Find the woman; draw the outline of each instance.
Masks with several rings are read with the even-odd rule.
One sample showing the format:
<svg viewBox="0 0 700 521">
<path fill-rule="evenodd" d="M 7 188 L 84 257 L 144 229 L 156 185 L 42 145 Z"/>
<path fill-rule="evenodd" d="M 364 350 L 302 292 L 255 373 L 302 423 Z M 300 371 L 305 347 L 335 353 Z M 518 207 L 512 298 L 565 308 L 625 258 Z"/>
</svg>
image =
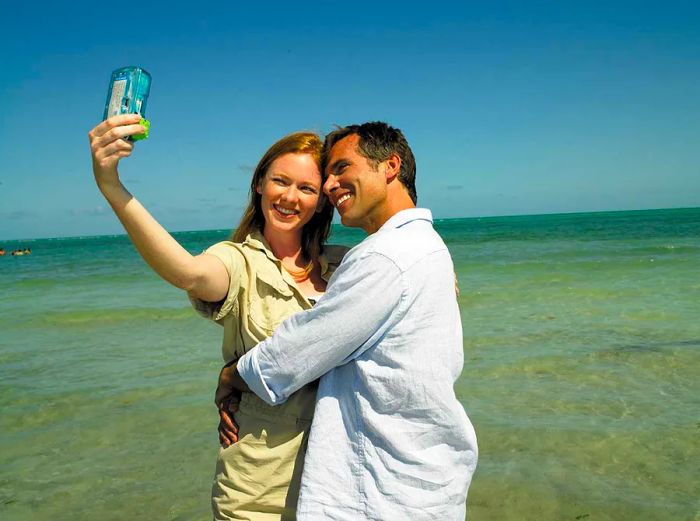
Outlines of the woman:
<svg viewBox="0 0 700 521">
<path fill-rule="evenodd" d="M 279 140 L 262 157 L 252 177 L 249 205 L 231 241 L 219 242 L 200 255 L 192 256 L 172 237 L 122 185 L 117 169 L 119 160 L 132 154 L 134 144 L 123 138 L 144 132 L 137 115 L 120 115 L 102 122 L 89 133 L 95 179 L 100 190 L 119 218 L 141 256 L 166 281 L 187 291 L 196 310 L 224 326 L 223 355 L 226 362 L 234 361 L 246 351 L 271 334 L 275 327 L 291 314 L 306 309 L 325 291 L 327 281 L 346 252 L 345 247 L 323 247 L 330 229 L 333 208 L 322 197 L 322 177 L 319 166 L 322 143 L 316 134 L 296 133 Z M 212 496 L 214 519 L 270 520 L 294 519 L 306 441 L 315 403 L 316 385 L 311 384 L 297 391 L 284 405 L 273 408 L 251 393 L 243 393 L 236 410 L 237 442 L 231 444 L 223 428 Z"/>
</svg>

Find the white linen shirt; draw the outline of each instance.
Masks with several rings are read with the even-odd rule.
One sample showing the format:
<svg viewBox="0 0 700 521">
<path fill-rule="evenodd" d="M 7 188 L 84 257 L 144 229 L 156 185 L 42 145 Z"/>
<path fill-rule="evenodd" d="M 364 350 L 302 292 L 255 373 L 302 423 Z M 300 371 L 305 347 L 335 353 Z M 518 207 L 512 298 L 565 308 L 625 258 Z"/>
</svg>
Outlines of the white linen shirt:
<svg viewBox="0 0 700 521">
<path fill-rule="evenodd" d="M 301 312 L 284 321 L 272 336 L 241 357 L 236 367 L 252 391 L 271 404 L 281 403 L 304 384 L 321 377 L 303 476 L 297 514 L 299 520 L 464 520 L 467 492 L 477 461 L 476 434 L 462 406 L 456 398 L 453 386 L 463 367 L 462 329 L 454 283 L 454 268 L 446 246 L 434 230 L 429 209 L 408 209 L 395 214 L 376 232 L 348 252 L 330 281 L 326 292 L 313 309 Z"/>
</svg>

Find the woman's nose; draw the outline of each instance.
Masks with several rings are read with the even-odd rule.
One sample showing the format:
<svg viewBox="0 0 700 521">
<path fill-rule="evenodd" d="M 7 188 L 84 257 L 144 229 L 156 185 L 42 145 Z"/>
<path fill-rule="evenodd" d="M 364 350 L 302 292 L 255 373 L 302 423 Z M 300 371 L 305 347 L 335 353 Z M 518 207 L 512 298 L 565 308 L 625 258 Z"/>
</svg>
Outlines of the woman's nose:
<svg viewBox="0 0 700 521">
<path fill-rule="evenodd" d="M 296 187 L 289 185 L 283 193 L 282 196 L 284 200 L 293 202 L 297 200 L 298 196 Z"/>
</svg>

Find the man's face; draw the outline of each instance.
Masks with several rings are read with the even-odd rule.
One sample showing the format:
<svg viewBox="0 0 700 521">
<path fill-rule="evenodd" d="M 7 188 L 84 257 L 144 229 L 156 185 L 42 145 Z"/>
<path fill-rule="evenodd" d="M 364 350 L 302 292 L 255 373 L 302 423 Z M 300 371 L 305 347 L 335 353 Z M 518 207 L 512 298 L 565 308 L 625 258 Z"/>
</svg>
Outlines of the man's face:
<svg viewBox="0 0 700 521">
<path fill-rule="evenodd" d="M 387 197 L 387 186 L 382 162 L 374 169 L 368 159 L 359 154 L 357 150 L 359 139 L 358 134 L 352 134 L 340 140 L 332 147 L 326 169 L 327 179 L 323 187 L 324 191 L 340 214 L 342 225 L 362 228 L 368 233 L 374 233 L 381 226 Z"/>
</svg>

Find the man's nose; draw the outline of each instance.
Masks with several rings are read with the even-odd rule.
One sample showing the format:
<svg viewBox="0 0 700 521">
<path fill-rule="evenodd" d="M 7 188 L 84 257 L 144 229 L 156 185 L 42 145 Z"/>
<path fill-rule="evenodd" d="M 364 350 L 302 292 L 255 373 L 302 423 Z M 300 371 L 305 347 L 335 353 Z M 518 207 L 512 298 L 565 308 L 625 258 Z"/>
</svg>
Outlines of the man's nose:
<svg viewBox="0 0 700 521">
<path fill-rule="evenodd" d="M 337 177 L 331 174 L 328 177 L 324 183 L 323 188 L 324 193 L 329 196 L 331 195 L 332 191 L 338 187 Z"/>
</svg>

